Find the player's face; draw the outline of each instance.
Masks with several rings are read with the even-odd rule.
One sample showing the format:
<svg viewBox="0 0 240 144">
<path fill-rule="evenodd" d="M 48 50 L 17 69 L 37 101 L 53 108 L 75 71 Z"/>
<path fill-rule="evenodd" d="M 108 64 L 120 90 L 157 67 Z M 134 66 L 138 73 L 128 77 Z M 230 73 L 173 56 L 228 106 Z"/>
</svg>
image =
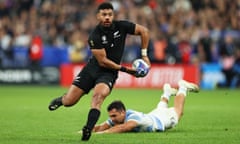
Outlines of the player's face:
<svg viewBox="0 0 240 144">
<path fill-rule="evenodd" d="M 121 124 L 124 123 L 125 117 L 125 111 L 117 111 L 116 109 L 112 109 L 112 110 L 108 112 L 110 118 L 113 122 L 114 123 L 117 125 L 117 124 Z"/>
<path fill-rule="evenodd" d="M 97 15 L 97 19 L 99 20 L 101 25 L 105 27 L 110 27 L 112 23 L 114 16 L 113 10 L 111 9 L 102 9 L 104 10 L 100 10 Z"/>
</svg>

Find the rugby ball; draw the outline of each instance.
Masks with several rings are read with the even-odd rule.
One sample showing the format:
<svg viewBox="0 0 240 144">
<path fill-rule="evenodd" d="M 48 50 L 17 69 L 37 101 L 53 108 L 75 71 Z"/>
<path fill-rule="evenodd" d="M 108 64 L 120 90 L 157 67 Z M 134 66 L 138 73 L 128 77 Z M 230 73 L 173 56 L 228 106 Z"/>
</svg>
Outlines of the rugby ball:
<svg viewBox="0 0 240 144">
<path fill-rule="evenodd" d="M 137 59 L 133 61 L 132 65 L 133 69 L 137 70 L 140 74 L 142 77 L 146 75 L 147 75 L 147 74 L 149 70 L 149 66 L 144 60 L 140 59 Z"/>
</svg>

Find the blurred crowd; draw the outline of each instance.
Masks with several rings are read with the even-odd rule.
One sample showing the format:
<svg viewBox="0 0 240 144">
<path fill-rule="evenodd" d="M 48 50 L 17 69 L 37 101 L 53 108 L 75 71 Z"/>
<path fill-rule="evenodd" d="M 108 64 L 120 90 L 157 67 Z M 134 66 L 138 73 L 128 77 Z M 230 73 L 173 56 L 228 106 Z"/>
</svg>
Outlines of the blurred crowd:
<svg viewBox="0 0 240 144">
<path fill-rule="evenodd" d="M 143 25 L 149 28 L 151 37 L 149 48 L 149 55 L 152 62 L 173 64 L 177 63 L 186 64 L 221 63 L 225 72 L 232 76 L 232 69 L 239 72 L 240 46 L 239 37 L 240 39 L 240 0 L 123 0 L 49 0 L 0 0 L 0 63 L 7 55 L 11 56 L 11 51 L 13 47 L 31 48 L 32 41 L 36 37 L 41 38 L 43 45 L 50 45 L 54 48 L 67 48 L 69 53 L 70 60 L 74 63 L 85 62 L 89 56 L 89 50 L 87 42 L 88 35 L 97 23 L 96 16 L 96 9 L 99 3 L 105 1 L 109 1 L 113 4 L 115 11 L 115 19 L 122 20 L 126 19 Z M 130 62 L 139 56 L 140 39 L 130 36 L 127 39 L 123 62 Z"/>
</svg>

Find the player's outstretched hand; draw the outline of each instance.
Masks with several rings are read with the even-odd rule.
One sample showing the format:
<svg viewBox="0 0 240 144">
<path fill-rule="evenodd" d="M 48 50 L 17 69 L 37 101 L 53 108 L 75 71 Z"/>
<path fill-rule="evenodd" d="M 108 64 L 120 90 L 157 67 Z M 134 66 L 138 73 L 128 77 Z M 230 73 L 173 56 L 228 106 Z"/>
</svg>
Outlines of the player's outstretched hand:
<svg viewBox="0 0 240 144">
<path fill-rule="evenodd" d="M 134 76 L 136 76 L 137 71 L 135 69 L 128 67 L 126 67 L 126 73 L 130 74 Z"/>
<path fill-rule="evenodd" d="M 139 68 L 136 69 L 135 77 L 145 77 L 148 73 L 149 69 Z"/>
<path fill-rule="evenodd" d="M 120 71 L 125 72 L 134 76 L 138 78 L 140 77 L 144 77 L 148 74 L 149 70 L 150 69 L 146 68 L 148 69 L 140 67 L 134 68 L 136 67 L 132 68 L 134 67 L 125 67 L 121 69 L 124 69 Z"/>
<path fill-rule="evenodd" d="M 135 69 L 128 67 L 126 71 L 128 73 L 138 78 L 141 77 L 143 77 L 147 75 L 148 71 L 148 70 L 140 68 Z"/>
</svg>

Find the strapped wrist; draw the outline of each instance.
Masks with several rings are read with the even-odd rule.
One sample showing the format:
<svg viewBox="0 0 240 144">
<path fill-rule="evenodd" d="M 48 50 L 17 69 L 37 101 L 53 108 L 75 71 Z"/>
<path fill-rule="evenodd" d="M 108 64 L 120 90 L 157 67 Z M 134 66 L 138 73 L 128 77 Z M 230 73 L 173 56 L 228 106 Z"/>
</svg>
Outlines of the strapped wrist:
<svg viewBox="0 0 240 144">
<path fill-rule="evenodd" d="M 120 67 L 122 68 L 118 69 L 123 72 L 126 72 L 127 70 L 127 68 L 123 66 Z"/>
<path fill-rule="evenodd" d="M 143 56 L 147 56 L 147 48 L 142 48 L 141 51 L 141 55 Z"/>
</svg>

